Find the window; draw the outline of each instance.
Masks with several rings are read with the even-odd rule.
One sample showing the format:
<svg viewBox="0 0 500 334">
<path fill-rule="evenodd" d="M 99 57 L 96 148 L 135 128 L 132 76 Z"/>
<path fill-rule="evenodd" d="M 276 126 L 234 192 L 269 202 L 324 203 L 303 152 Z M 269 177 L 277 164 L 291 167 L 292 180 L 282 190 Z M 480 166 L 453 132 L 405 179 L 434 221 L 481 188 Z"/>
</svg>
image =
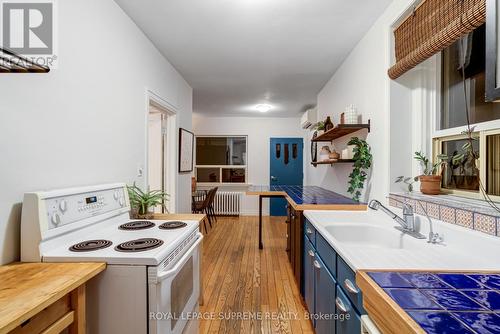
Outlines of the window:
<svg viewBox="0 0 500 334">
<path fill-rule="evenodd" d="M 247 136 L 196 136 L 196 174 L 197 182 L 202 183 L 226 183 L 243 184 L 247 182 Z"/>
<path fill-rule="evenodd" d="M 440 122 L 440 129 L 446 129 L 464 126 L 467 124 L 465 109 L 464 87 L 463 85 L 461 63 L 460 59 L 465 59 L 465 68 L 464 68 L 469 110 L 470 123 L 480 123 L 500 119 L 500 103 L 485 102 L 485 32 L 484 25 L 467 35 L 466 47 L 464 42 L 465 56 L 461 56 L 461 51 L 459 46 L 460 42 L 455 43 L 442 52 L 442 102 Z"/>
<path fill-rule="evenodd" d="M 433 149 L 435 161 L 438 154 L 444 154 L 449 157 L 443 169 L 442 187 L 444 191 L 471 197 L 482 198 L 480 190 L 480 181 L 485 188 L 487 193 L 492 196 L 500 196 L 500 103 L 491 103 L 485 102 L 485 30 L 483 26 L 470 33 L 462 42 L 458 41 L 442 52 L 441 57 L 441 98 L 440 111 L 437 116 L 437 128 L 433 136 Z M 469 109 L 468 117 L 474 131 L 472 144 L 474 155 L 467 149 L 468 137 L 466 132 L 467 124 L 466 103 Z M 454 155 L 463 155 L 461 159 L 453 161 Z M 467 103 L 464 96 L 464 80 L 467 97 Z M 462 62 L 464 66 L 462 71 Z"/>
</svg>

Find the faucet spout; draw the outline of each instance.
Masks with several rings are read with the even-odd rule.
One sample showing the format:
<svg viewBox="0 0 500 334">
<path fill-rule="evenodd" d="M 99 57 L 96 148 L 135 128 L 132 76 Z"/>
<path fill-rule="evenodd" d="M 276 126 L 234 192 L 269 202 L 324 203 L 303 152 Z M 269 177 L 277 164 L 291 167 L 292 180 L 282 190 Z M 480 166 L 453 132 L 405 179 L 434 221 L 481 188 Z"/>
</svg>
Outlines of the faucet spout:
<svg viewBox="0 0 500 334">
<path fill-rule="evenodd" d="M 408 229 L 409 227 L 406 221 L 393 212 L 382 204 L 377 200 L 371 200 L 369 203 L 369 208 L 373 210 L 379 210 L 379 209 L 388 215 L 405 229 Z"/>
<path fill-rule="evenodd" d="M 402 203 L 403 205 L 403 213 L 404 219 L 400 217 L 377 200 L 371 200 L 368 205 L 370 209 L 375 210 L 381 210 L 398 223 L 402 227 L 394 227 L 397 229 L 406 234 L 418 239 L 424 239 L 427 238 L 416 230 L 414 220 L 414 212 L 412 206 L 406 203 Z"/>
</svg>

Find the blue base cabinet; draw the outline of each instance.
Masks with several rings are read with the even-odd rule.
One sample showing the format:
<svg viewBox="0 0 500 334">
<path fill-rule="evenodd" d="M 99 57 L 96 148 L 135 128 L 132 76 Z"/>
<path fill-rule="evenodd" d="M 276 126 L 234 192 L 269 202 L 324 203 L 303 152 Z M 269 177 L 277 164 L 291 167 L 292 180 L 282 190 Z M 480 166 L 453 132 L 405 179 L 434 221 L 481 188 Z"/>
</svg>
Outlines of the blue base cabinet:
<svg viewBox="0 0 500 334">
<path fill-rule="evenodd" d="M 316 333 L 336 333 L 335 321 L 332 321 L 332 317 L 335 317 L 336 311 L 336 306 L 335 302 L 336 294 L 336 282 L 327 269 L 323 261 L 318 256 L 314 261 L 313 265 L 315 270 L 315 314 L 317 318 L 315 324 Z"/>
<path fill-rule="evenodd" d="M 313 262 L 315 259 L 315 251 L 313 246 L 310 242 L 307 237 L 304 237 L 304 249 L 303 264 L 304 268 L 303 289 L 303 297 L 310 313 L 314 313 L 315 307 L 314 300 L 315 302 L 315 278 L 314 276 L 315 272 Z M 313 325 L 315 325 L 314 318 L 312 320 Z"/>
<path fill-rule="evenodd" d="M 360 316 L 366 313 L 362 304 L 362 294 L 355 282 L 355 274 L 345 262 L 307 220 L 304 221 L 304 234 L 303 268 L 302 294 L 312 319 L 312 323 L 317 334 L 359 334 L 361 330 Z"/>
</svg>

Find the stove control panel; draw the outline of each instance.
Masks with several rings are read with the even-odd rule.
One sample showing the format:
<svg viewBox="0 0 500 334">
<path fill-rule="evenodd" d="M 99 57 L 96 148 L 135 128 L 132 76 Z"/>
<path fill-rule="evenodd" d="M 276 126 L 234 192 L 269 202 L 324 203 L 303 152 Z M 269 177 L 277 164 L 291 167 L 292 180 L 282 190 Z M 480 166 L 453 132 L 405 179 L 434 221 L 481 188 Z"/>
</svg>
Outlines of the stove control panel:
<svg viewBox="0 0 500 334">
<path fill-rule="evenodd" d="M 126 192 L 126 188 L 120 186 L 120 188 L 100 190 L 81 193 L 57 196 L 45 199 L 45 205 L 49 229 L 53 229 L 65 225 L 80 221 L 87 218 L 92 217 L 115 210 L 123 208 L 127 205 L 128 199 Z"/>
</svg>

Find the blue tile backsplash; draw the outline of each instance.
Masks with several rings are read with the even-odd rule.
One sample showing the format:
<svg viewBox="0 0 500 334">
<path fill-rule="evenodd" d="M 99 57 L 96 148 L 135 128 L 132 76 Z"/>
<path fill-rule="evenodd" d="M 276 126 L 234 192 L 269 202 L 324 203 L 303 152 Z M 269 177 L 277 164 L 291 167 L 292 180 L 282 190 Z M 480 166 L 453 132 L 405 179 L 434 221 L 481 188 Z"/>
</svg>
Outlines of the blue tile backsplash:
<svg viewBox="0 0 500 334">
<path fill-rule="evenodd" d="M 368 272 L 369 276 L 404 310 L 428 333 L 442 334 L 447 333 L 500 333 L 500 275 L 492 274 L 445 273 L 373 272 Z"/>
</svg>

